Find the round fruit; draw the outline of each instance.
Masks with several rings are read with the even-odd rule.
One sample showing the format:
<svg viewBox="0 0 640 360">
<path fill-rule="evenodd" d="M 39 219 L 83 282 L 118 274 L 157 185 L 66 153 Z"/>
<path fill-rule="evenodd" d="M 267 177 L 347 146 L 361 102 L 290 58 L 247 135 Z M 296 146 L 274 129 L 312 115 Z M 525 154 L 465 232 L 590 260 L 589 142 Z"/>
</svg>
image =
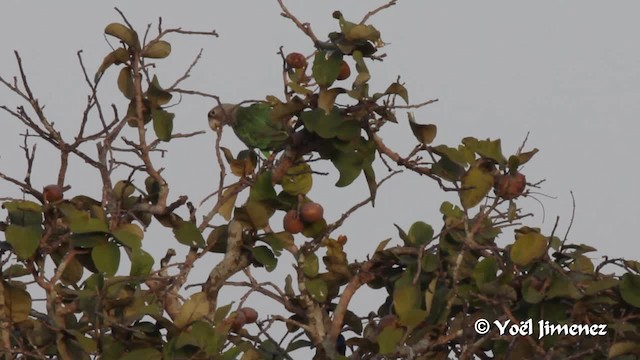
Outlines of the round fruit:
<svg viewBox="0 0 640 360">
<path fill-rule="evenodd" d="M 323 207 L 317 203 L 310 202 L 304 204 L 300 209 L 300 215 L 302 219 L 306 222 L 311 223 L 317 222 L 323 218 Z"/>
<path fill-rule="evenodd" d="M 231 325 L 231 329 L 237 332 L 247 323 L 247 320 L 245 314 L 241 311 L 237 311 L 232 321 Z"/>
<path fill-rule="evenodd" d="M 307 66 L 307 61 L 304 55 L 300 53 L 294 52 L 292 52 L 287 55 L 285 59 L 286 64 L 290 67 L 295 69 L 299 69 L 303 68 Z"/>
<path fill-rule="evenodd" d="M 525 189 L 526 185 L 526 178 L 523 174 L 518 172 L 514 174 L 505 174 L 498 176 L 497 180 L 495 184 L 495 189 L 497 196 L 503 199 L 510 200 L 522 195 Z"/>
<path fill-rule="evenodd" d="M 244 307 L 238 310 L 243 313 L 244 313 L 246 319 L 246 323 L 254 323 L 257 321 L 258 315 L 257 311 L 254 309 L 250 307 Z"/>
<path fill-rule="evenodd" d="M 344 80 L 348 78 L 350 76 L 351 72 L 349 65 L 348 66 L 347 62 L 343 61 L 341 65 L 340 71 L 338 75 L 337 80 Z"/>
<path fill-rule="evenodd" d="M 43 192 L 43 194 L 45 202 L 55 202 L 61 200 L 63 197 L 63 188 L 60 186 L 56 184 L 52 184 L 44 187 Z"/>
<path fill-rule="evenodd" d="M 304 228 L 304 224 L 301 220 L 296 210 L 291 210 L 286 213 L 283 219 L 283 224 L 285 231 L 294 234 L 300 233 Z"/>
</svg>

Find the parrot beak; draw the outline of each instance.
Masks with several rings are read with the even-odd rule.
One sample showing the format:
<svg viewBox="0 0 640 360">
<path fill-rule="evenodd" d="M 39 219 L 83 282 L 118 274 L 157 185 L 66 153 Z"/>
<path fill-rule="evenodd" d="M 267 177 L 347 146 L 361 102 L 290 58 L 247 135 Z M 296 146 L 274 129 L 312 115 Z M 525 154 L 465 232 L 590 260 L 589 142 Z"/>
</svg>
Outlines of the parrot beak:
<svg viewBox="0 0 640 360">
<path fill-rule="evenodd" d="M 208 122 L 210 127 L 213 131 L 218 132 L 224 125 L 229 124 L 233 124 L 233 121 L 232 121 L 236 106 L 229 104 L 222 104 L 222 106 L 219 105 L 210 110 L 208 114 Z"/>
</svg>

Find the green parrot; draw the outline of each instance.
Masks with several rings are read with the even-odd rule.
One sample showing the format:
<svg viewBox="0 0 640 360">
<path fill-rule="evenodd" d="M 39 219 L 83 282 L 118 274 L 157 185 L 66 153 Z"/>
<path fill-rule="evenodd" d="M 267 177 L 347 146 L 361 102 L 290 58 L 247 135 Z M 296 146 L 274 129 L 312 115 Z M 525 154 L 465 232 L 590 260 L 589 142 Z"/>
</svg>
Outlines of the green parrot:
<svg viewBox="0 0 640 360">
<path fill-rule="evenodd" d="M 209 111 L 208 116 L 209 127 L 216 132 L 221 126 L 230 125 L 237 137 L 249 148 L 256 148 L 264 151 L 268 151 L 276 149 L 280 147 L 285 143 L 289 136 L 285 124 L 271 119 L 271 107 L 264 103 L 256 103 L 246 107 L 230 104 L 222 104 L 215 107 Z"/>
</svg>

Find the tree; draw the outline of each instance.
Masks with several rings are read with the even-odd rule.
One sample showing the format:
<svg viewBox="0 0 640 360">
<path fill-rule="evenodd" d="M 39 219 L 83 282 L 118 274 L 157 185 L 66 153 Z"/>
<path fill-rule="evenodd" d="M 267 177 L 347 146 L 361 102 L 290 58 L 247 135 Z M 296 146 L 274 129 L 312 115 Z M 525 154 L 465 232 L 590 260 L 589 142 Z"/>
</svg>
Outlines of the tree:
<svg viewBox="0 0 640 360">
<path fill-rule="evenodd" d="M 370 12 L 359 22 L 351 22 L 335 11 L 336 31 L 321 39 L 278 0 L 283 15 L 312 41 L 309 56 L 281 51 L 285 94 L 265 96 L 264 101 L 225 106 L 216 95 L 179 87 L 199 58 L 171 85 L 164 88 L 154 71 L 172 51 L 167 38 L 172 34 L 218 36 L 214 33 L 159 28 L 156 37 L 141 36 L 121 12 L 123 23 L 109 23 L 104 32 L 117 41 L 92 78 L 78 54 L 89 90 L 89 99 L 76 136 L 58 133 L 31 88 L 18 52 L 18 81 L 0 80 L 26 104 L 2 110 L 25 126 L 24 149 L 28 170 L 24 180 L 0 172 L 0 177 L 25 192 L 24 198 L 5 200 L 6 221 L 0 223 L 6 241 L 0 243 L 2 274 L 0 285 L 0 331 L 4 358 L 138 358 L 291 359 L 304 347 L 315 353 L 315 358 L 482 358 L 633 358 L 640 353 L 637 333 L 640 298 L 640 262 L 608 258 L 596 265 L 585 254 L 596 250 L 588 246 L 568 244 L 553 231 L 548 235 L 523 223 L 529 215 L 517 203 L 539 184 L 528 183 L 521 169 L 538 151 L 525 149 L 525 142 L 514 154 L 505 156 L 499 140 L 464 138 L 457 146 L 435 145 L 436 126 L 419 123 L 408 114 L 416 147 L 404 157 L 383 141 L 384 130 L 398 121 L 395 113 L 433 103 L 410 104 L 408 91 L 399 80 L 376 92 L 369 89 L 368 63 L 385 59 L 379 50 L 384 46 L 380 32 L 367 22 L 373 15 L 395 4 L 394 0 Z M 173 199 L 155 154 L 163 146 L 201 134 L 175 132 L 170 106 L 176 106 L 175 95 L 204 97 L 216 101 L 225 121 L 213 126 L 217 134 L 215 153 L 220 176 L 212 207 L 202 214 L 184 194 Z M 398 228 L 398 239 L 383 240 L 363 263 L 352 260 L 343 248 L 348 236 L 335 233 L 354 211 L 372 204 L 385 181 L 407 169 L 407 176 L 420 175 L 443 191 L 457 193 L 459 202 L 440 205 L 443 221 L 435 227 L 418 220 L 408 229 Z M 317 162 L 331 163 L 339 177 L 337 187 L 358 186 L 357 178 L 364 177 L 370 196 L 339 216 L 324 214 L 321 201 L 309 199 Z M 29 146 L 34 137 L 57 150 L 61 160 L 57 183 L 38 191 L 30 181 L 36 146 Z M 65 197 L 68 162 L 72 156 L 85 162 L 83 171 L 98 171 L 101 179 L 99 200 L 85 195 Z M 154 259 L 146 250 L 152 245 L 143 239 L 149 226 L 162 226 L 189 252 L 179 261 L 171 248 L 162 259 Z M 117 85 L 128 105 L 103 108 L 99 95 L 104 73 L 118 69 Z M 295 257 L 296 267 L 284 281 L 256 279 L 252 271 L 260 267 L 272 272 L 285 252 Z M 387 295 L 378 309 L 358 309 L 351 299 L 365 285 Z M 271 314 L 242 305 L 252 292 L 276 301 L 283 306 Z M 248 293 L 236 306 L 217 296 L 224 286 L 244 286 Z M 192 269 L 212 255 L 218 253 L 205 283 L 194 283 Z M 248 146 L 235 152 L 221 146 L 222 136 L 237 136 Z M 501 247 L 495 241 L 506 228 L 515 228 L 514 243 Z M 281 341 L 270 334 L 276 324 L 285 324 L 287 335 Z M 44 291 L 45 307 L 31 304 L 34 291 Z M 256 124 L 278 130 L 266 140 Z M 377 154 L 389 173 L 381 177 L 375 165 Z M 621 274 L 603 274 L 605 265 L 618 265 Z M 229 281 L 234 274 L 246 277 L 245 282 Z M 97 148 L 97 157 L 85 150 L 88 144 Z M 96 132 L 89 131 L 94 120 L 99 124 Z M 570 331 L 580 331 L 581 337 L 564 334 Z M 540 337 L 540 330 L 557 332 Z M 209 117 L 221 120 L 216 110 Z"/>
</svg>

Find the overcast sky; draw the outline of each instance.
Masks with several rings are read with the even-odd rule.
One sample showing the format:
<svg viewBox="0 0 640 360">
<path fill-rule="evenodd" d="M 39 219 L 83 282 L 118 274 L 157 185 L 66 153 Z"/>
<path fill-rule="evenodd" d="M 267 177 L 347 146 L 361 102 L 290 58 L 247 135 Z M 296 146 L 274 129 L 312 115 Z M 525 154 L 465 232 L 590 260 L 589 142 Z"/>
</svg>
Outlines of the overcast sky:
<svg viewBox="0 0 640 360">
<path fill-rule="evenodd" d="M 556 216 L 560 216 L 559 235 L 565 235 L 572 209 L 570 191 L 576 196 L 576 214 L 568 242 L 586 243 L 601 249 L 603 254 L 634 258 L 640 252 L 635 227 L 639 211 L 637 137 L 640 132 L 640 48 L 638 44 L 640 3 L 632 1 L 605 2 L 584 0 L 520 2 L 506 1 L 460 2 L 399 1 L 398 5 L 371 19 L 389 45 L 382 50 L 388 54 L 384 62 L 371 65 L 373 91 L 381 91 L 400 74 L 414 103 L 438 97 L 439 102 L 415 111 L 417 122 L 438 124 L 439 132 L 435 143 L 456 146 L 464 136 L 502 138 L 504 154 L 512 154 L 530 131 L 527 147 L 537 147 L 541 151 L 523 170 L 530 183 L 546 179 L 535 199 L 523 199 L 518 202 L 535 215 L 528 223 L 550 234 Z M 73 1 L 4 2 L 0 24 L 0 74 L 6 78 L 18 73 L 12 50 L 20 51 L 32 85 L 49 118 L 69 140 L 75 132 L 88 95 L 75 54 L 80 48 L 91 74 L 109 49 L 102 32 L 107 23 L 122 21 L 112 6 L 117 5 L 140 31 L 162 15 L 165 27 L 182 27 L 186 30 L 217 30 L 221 38 L 170 36 L 174 53 L 158 66 L 161 84 L 170 85 L 190 63 L 200 48 L 205 48 L 202 60 L 182 87 L 214 93 L 227 102 L 264 98 L 267 94 L 282 95 L 280 60 L 276 53 L 279 47 L 308 54 L 313 50 L 310 42 L 292 23 L 280 16 L 276 1 L 246 0 L 238 1 L 171 1 L 99 2 Z M 381 187 L 376 208 L 367 207 L 353 216 L 340 232 L 349 235 L 348 251 L 354 251 L 353 258 L 362 259 L 384 238 L 397 237 L 393 222 L 405 228 L 418 219 L 440 228 L 441 217 L 437 210 L 444 199 L 455 201 L 453 194 L 442 195 L 434 182 L 406 172 Z M 195 203 L 218 186 L 212 134 L 195 139 L 171 143 L 169 155 L 160 160 L 166 170 L 173 198 L 186 193 Z M 288 1 L 289 9 L 309 23 L 320 38 L 338 27 L 331 11 L 341 9 L 347 19 L 359 21 L 378 1 Z M 345 190 L 331 187 L 338 177 L 333 174 L 316 185 L 310 197 L 324 204 L 329 220 L 368 195 L 363 177 Z M 0 170 L 22 179 L 25 167 L 17 121 L 0 112 Z M 176 107 L 175 131 L 186 132 L 206 129 L 206 114 L 213 102 L 192 96 Z M 404 114 L 398 114 L 399 124 L 386 127 L 381 137 L 403 155 L 415 145 Z M 33 181 L 38 186 L 56 182 L 58 159 L 45 153 L 52 148 L 40 144 Z M 98 196 L 98 177 L 75 162 L 68 179 L 73 195 L 87 192 Z M 117 71 L 110 69 L 102 81 L 103 104 L 114 102 L 123 113 L 126 105 L 114 84 Z M 159 244 L 152 249 L 157 262 L 168 246 L 177 246 L 174 239 L 152 239 Z M 19 102 L 10 92 L 0 88 L 0 103 L 13 106 Z M 13 186 L 0 182 L 0 197 L 19 195 Z M 229 131 L 224 142 L 238 148 Z M 502 237 L 504 244 L 513 240 L 511 230 Z"/>
</svg>

